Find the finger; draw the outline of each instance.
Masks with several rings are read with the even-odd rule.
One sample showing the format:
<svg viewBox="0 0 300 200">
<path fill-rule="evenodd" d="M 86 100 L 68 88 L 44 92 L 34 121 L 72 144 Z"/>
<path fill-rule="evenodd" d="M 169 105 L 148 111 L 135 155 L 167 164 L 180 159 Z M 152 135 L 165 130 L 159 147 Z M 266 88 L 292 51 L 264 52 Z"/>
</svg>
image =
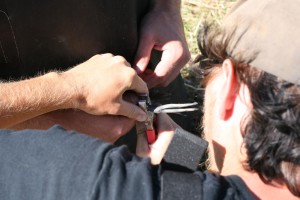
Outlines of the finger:
<svg viewBox="0 0 300 200">
<path fill-rule="evenodd" d="M 113 59 L 113 61 L 117 63 L 121 63 L 126 66 L 129 67 L 131 67 L 130 63 L 122 56 L 116 55 L 118 56 L 114 56 Z"/>
<path fill-rule="evenodd" d="M 138 123 L 137 126 L 137 145 L 136 152 L 138 156 L 145 157 L 149 157 L 151 158 L 151 162 L 154 166 L 155 165 L 159 164 L 163 158 L 172 139 L 176 128 L 181 128 L 166 114 L 162 113 L 158 115 L 158 122 L 157 126 L 158 136 L 157 140 L 151 145 L 149 146 L 146 134 L 146 130 L 142 128 L 139 129 Z"/>
<path fill-rule="evenodd" d="M 157 86 L 161 86 L 165 87 L 166 86 L 178 76 L 182 67 L 187 63 L 190 57 L 189 51 L 185 48 L 184 47 L 181 42 L 175 41 L 171 42 L 169 42 L 162 46 L 162 49 L 163 53 L 161 59 L 161 60 L 158 64 L 155 69 L 155 74 L 157 78 L 157 79 L 152 82 L 147 82 L 147 84 L 153 86 L 153 85 Z"/>
<path fill-rule="evenodd" d="M 143 80 L 147 83 L 148 89 L 150 89 L 159 85 L 158 84 L 159 79 L 156 75 L 155 73 L 152 74 L 143 76 Z"/>
<path fill-rule="evenodd" d="M 136 154 L 141 157 L 148 157 L 150 153 L 150 146 L 149 148 L 146 132 L 146 128 L 144 123 L 142 122 L 137 122 L 136 125 L 137 135 L 137 139 Z"/>
<path fill-rule="evenodd" d="M 157 139 L 153 144 L 149 146 L 150 148 L 149 156 L 151 159 L 151 163 L 155 165 L 160 163 L 163 158 L 174 135 L 175 129 L 179 127 L 167 114 L 158 114 L 158 120 L 157 129 L 158 135 Z"/>
<path fill-rule="evenodd" d="M 89 126 L 89 128 L 94 128 L 94 130 L 90 132 L 94 134 L 88 134 L 91 136 L 96 137 L 103 140 L 107 142 L 113 143 L 119 139 L 120 137 L 124 135 L 134 126 L 135 122 L 134 120 L 123 116 L 105 115 L 101 115 L 103 116 L 96 116 L 98 119 L 97 123 L 92 124 L 94 125 Z M 85 133 L 85 130 L 81 132 Z"/>
<path fill-rule="evenodd" d="M 118 113 L 120 115 L 122 115 L 130 118 L 133 119 L 138 120 L 136 121 L 142 122 L 146 121 L 147 117 L 147 115 L 145 111 L 138 106 L 136 105 L 123 100 L 122 100 L 120 109 Z"/>
<path fill-rule="evenodd" d="M 169 63 L 164 61 L 160 61 L 156 67 L 155 72 L 154 72 L 151 74 L 144 74 L 141 76 L 143 80 L 147 83 L 148 89 L 150 89 L 156 87 L 165 87 L 173 81 L 180 72 L 180 69 L 179 72 L 174 72 L 173 66 L 169 66 Z M 157 73 L 156 71 L 158 71 L 158 75 Z"/>
<path fill-rule="evenodd" d="M 139 77 L 135 72 L 130 76 L 133 76 L 129 79 L 131 79 L 130 84 L 128 88 L 124 88 L 127 90 L 132 90 L 139 94 L 147 94 L 148 92 L 148 88 L 146 82 L 143 81 L 141 77 Z"/>
<path fill-rule="evenodd" d="M 149 87 L 159 86 L 164 87 L 168 86 L 180 73 L 180 71 L 181 67 L 180 67 L 170 60 L 163 60 L 159 62 L 155 70 L 154 77 L 150 78 L 148 82 L 147 83 Z"/>
<path fill-rule="evenodd" d="M 140 40 L 139 46 L 136 54 L 133 66 L 137 73 L 139 74 L 143 73 L 146 69 L 150 59 L 152 50 L 154 46 L 154 43 L 152 38 L 150 38 L 142 37 Z"/>
<path fill-rule="evenodd" d="M 162 55 L 161 61 L 157 66 L 156 70 L 155 71 L 158 77 L 159 76 L 163 76 L 168 75 L 175 74 L 175 78 L 178 73 L 179 73 L 181 68 L 185 63 L 181 66 L 177 68 L 178 65 L 183 54 L 183 50 L 180 44 L 175 43 L 177 42 L 172 42 L 165 46 L 165 48 Z"/>
</svg>

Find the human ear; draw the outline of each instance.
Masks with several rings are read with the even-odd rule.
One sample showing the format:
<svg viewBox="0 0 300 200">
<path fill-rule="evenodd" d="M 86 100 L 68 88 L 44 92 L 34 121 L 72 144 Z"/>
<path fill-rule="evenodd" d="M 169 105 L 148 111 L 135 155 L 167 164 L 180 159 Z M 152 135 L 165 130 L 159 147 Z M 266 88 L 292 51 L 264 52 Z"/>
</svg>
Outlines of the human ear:
<svg viewBox="0 0 300 200">
<path fill-rule="evenodd" d="M 233 112 L 235 100 L 236 100 L 238 89 L 238 83 L 236 75 L 234 70 L 234 66 L 233 62 L 229 59 L 226 59 L 222 64 L 222 79 L 220 89 L 221 89 L 219 95 L 219 115 L 220 119 L 224 120 L 228 120 L 231 116 Z"/>
</svg>

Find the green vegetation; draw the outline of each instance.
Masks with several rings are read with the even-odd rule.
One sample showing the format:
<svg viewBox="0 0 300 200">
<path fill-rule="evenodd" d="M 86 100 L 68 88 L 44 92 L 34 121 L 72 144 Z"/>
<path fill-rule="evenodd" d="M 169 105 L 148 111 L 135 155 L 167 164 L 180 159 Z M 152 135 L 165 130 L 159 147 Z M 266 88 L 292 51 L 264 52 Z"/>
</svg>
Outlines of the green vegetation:
<svg viewBox="0 0 300 200">
<path fill-rule="evenodd" d="M 198 54 L 198 51 L 196 38 L 199 26 L 205 21 L 220 24 L 223 18 L 229 9 L 236 0 L 182 0 L 182 14 L 184 25 L 185 32 L 188 44 L 193 58 Z"/>
</svg>

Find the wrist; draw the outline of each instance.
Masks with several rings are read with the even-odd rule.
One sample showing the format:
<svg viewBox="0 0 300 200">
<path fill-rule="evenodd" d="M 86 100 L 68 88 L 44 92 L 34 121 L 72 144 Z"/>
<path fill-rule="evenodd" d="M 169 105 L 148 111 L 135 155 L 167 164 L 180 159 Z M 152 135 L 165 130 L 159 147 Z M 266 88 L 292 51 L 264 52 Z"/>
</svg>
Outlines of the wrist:
<svg viewBox="0 0 300 200">
<path fill-rule="evenodd" d="M 57 80 L 59 84 L 59 89 L 64 97 L 66 99 L 62 100 L 62 103 L 59 109 L 78 109 L 82 100 L 83 99 L 78 86 L 77 85 L 75 79 L 71 74 L 64 72 L 53 72 L 52 71 L 51 76 L 56 77 Z"/>
</svg>

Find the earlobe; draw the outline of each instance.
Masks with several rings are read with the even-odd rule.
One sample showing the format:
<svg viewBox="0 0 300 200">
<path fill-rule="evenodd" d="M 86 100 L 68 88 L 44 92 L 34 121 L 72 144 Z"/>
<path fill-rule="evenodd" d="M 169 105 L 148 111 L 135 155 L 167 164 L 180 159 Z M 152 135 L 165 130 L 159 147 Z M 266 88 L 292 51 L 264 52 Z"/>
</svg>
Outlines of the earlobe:
<svg viewBox="0 0 300 200">
<path fill-rule="evenodd" d="M 238 90 L 238 84 L 237 79 L 235 73 L 234 66 L 233 62 L 229 59 L 227 59 L 223 62 L 222 67 L 222 75 L 223 80 L 219 97 L 220 102 L 219 107 L 219 117 L 223 120 L 228 120 L 231 116 L 233 112 L 235 100 L 237 95 Z"/>
</svg>

